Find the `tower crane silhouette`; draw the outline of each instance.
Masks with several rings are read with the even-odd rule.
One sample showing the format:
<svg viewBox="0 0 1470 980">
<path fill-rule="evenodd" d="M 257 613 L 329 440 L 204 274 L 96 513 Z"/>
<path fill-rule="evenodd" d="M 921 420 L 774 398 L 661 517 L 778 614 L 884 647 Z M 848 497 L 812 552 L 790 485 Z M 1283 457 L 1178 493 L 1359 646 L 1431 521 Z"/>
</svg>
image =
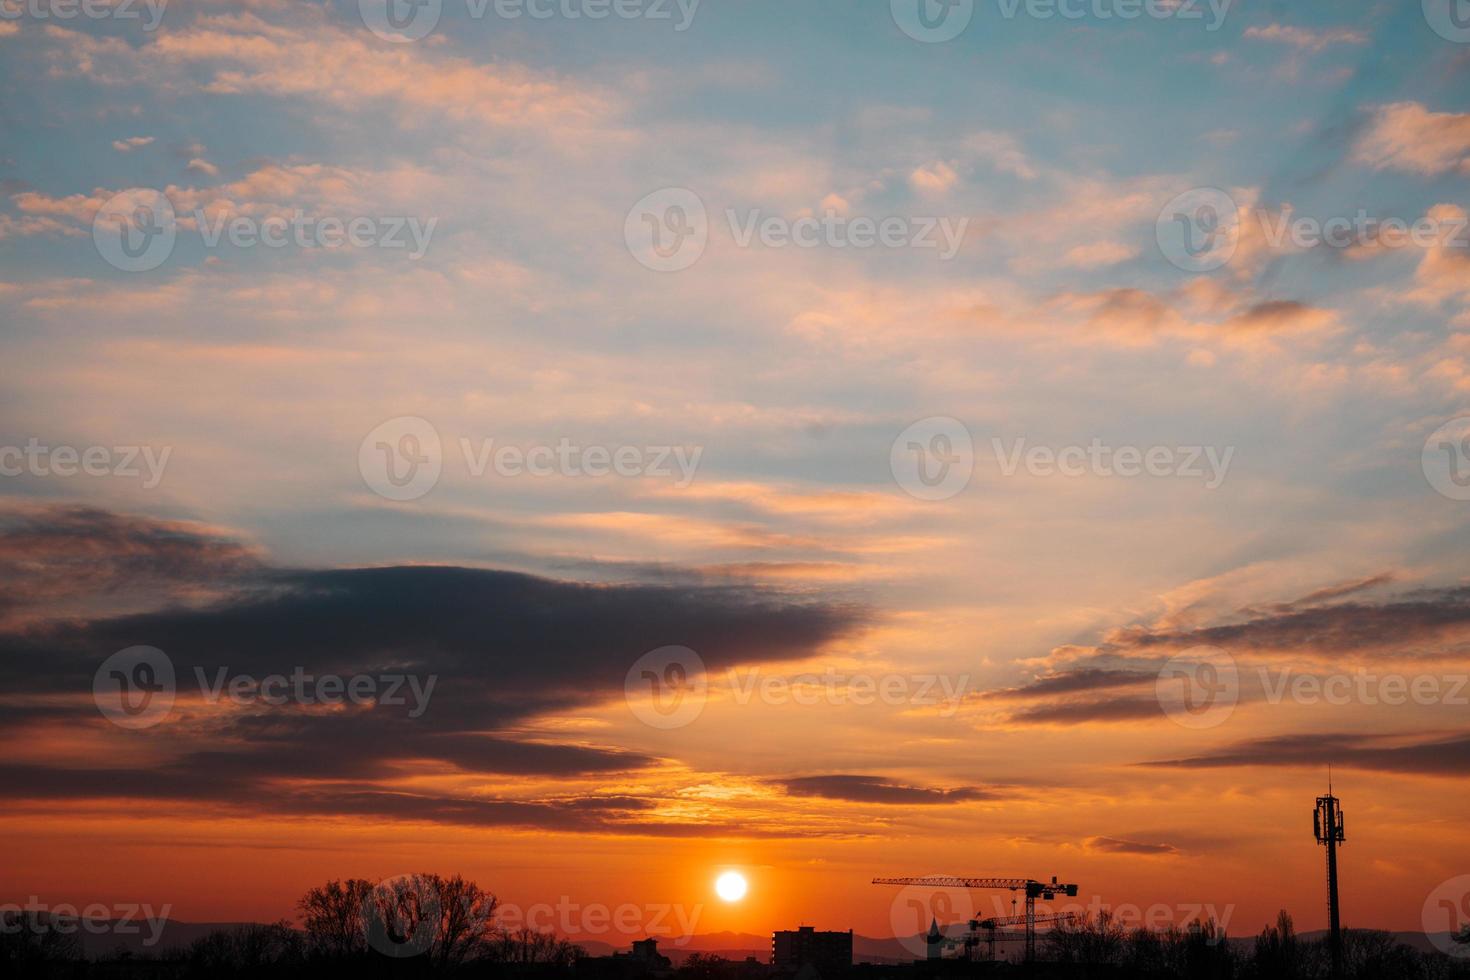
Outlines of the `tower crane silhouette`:
<svg viewBox="0 0 1470 980">
<path fill-rule="evenodd" d="M 1014 917 L 1025 924 L 1025 961 L 1030 962 L 1035 959 L 1035 904 L 1037 897 L 1050 901 L 1059 893 L 1074 898 L 1078 892 L 1078 885 L 1059 883 L 1054 875 L 1049 882 L 1030 878 L 978 877 L 928 875 L 924 876 L 881 877 L 872 879 L 872 884 L 890 884 L 936 888 L 956 888 L 998 890 L 1024 893 L 1025 903 L 1024 915 Z"/>
</svg>

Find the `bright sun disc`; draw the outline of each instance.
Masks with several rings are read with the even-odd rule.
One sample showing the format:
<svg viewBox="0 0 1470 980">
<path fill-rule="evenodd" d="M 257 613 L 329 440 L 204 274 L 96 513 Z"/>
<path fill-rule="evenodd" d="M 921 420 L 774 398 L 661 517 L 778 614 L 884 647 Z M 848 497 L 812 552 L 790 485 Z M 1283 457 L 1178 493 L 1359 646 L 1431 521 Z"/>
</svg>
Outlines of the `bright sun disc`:
<svg viewBox="0 0 1470 980">
<path fill-rule="evenodd" d="M 743 898 L 747 890 L 747 881 L 739 872 L 729 871 L 720 875 L 715 884 L 716 890 L 719 897 L 728 902 L 735 902 Z"/>
</svg>

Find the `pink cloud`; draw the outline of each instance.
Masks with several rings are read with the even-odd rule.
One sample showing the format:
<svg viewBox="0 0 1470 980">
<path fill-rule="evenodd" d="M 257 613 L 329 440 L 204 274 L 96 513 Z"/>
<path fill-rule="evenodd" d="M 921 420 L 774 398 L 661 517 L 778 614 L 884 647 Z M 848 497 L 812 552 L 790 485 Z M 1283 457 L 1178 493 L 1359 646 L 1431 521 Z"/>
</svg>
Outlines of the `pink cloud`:
<svg viewBox="0 0 1470 980">
<path fill-rule="evenodd" d="M 1394 169 L 1432 176 L 1455 170 L 1470 175 L 1470 113 L 1432 112 L 1418 102 L 1401 102 L 1381 106 L 1375 110 L 1369 127 L 1354 147 L 1353 159 L 1379 170 Z"/>
</svg>

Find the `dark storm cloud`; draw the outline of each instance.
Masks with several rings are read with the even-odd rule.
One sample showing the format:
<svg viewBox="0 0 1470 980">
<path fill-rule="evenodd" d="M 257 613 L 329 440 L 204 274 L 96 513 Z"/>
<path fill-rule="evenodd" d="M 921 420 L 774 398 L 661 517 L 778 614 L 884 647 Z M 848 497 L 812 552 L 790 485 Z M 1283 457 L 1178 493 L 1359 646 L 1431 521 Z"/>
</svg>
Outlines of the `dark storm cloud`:
<svg viewBox="0 0 1470 980">
<path fill-rule="evenodd" d="M 1470 734 L 1402 736 L 1379 734 L 1317 733 L 1279 736 L 1241 743 L 1218 752 L 1194 757 L 1143 763 L 1147 766 L 1199 769 L 1245 766 L 1334 767 L 1440 776 L 1461 776 L 1470 774 Z"/>
<path fill-rule="evenodd" d="M 832 774 L 785 779 L 779 782 L 789 795 L 818 797 L 864 803 L 911 805 L 945 804 L 997 798 L 994 793 L 975 787 L 962 787 L 951 789 L 930 788 L 900 784 L 878 777 L 844 774 Z"/>
<path fill-rule="evenodd" d="M 414 773 L 441 772 L 560 778 L 636 770 L 657 761 L 648 755 L 615 747 L 555 743 L 517 733 L 515 724 L 541 712 L 582 707 L 622 697 L 628 669 L 647 651 L 672 644 L 692 648 L 712 671 L 746 663 L 801 659 L 863 624 L 862 609 L 764 588 L 698 585 L 586 584 L 476 568 L 421 566 L 313 570 L 270 568 L 237 543 L 184 526 L 78 508 L 52 508 L 11 519 L 0 539 L 0 557 L 27 582 L 65 579 L 87 554 L 106 570 L 70 584 L 69 596 L 108 587 L 130 574 L 221 583 L 210 598 L 132 614 L 31 618 L 0 628 L 0 664 L 8 679 L 7 728 L 13 735 L 30 724 L 107 725 L 90 701 L 93 677 L 102 661 L 121 648 L 143 644 L 161 649 L 174 663 L 181 715 L 145 733 L 173 761 L 152 770 L 11 769 L 6 782 L 12 798 L 119 797 L 250 803 L 277 812 L 369 813 L 468 823 L 511 823 L 571 828 L 608 822 L 594 798 L 546 803 L 455 799 L 385 791 L 375 781 Z M 376 702 L 329 710 L 252 701 L 243 710 L 197 712 L 199 688 L 235 677 L 405 674 L 433 688 L 423 712 Z M 349 793 L 340 785 L 283 790 L 282 780 L 357 780 L 364 788 Z M 630 800 L 630 812 L 648 808 Z"/>
<path fill-rule="evenodd" d="M 1256 650 L 1298 650 L 1324 653 L 1392 648 L 1437 642 L 1470 629 L 1470 586 L 1412 591 L 1384 603 L 1347 602 L 1286 610 L 1253 617 L 1245 622 L 1186 630 L 1157 630 L 1142 626 L 1120 629 L 1108 637 L 1112 646 L 1137 650 L 1182 648 L 1197 645 L 1213 645 L 1233 649 Z"/>
<path fill-rule="evenodd" d="M 439 676 L 424 726 L 447 731 L 481 730 L 549 708 L 595 701 L 622 690 L 627 671 L 641 654 L 664 645 L 690 646 L 712 670 L 749 662 L 798 659 L 859 624 L 860 610 L 753 588 L 592 585 L 554 581 L 516 573 L 454 567 L 409 566 L 315 571 L 273 571 L 238 594 L 203 608 L 180 608 L 86 621 L 63 621 L 0 634 L 0 655 L 30 690 L 88 690 L 97 664 L 117 649 L 145 643 L 163 650 L 174 662 L 181 687 L 221 676 L 287 674 L 299 669 L 310 675 L 397 672 Z M 462 743 L 460 753 L 486 748 L 478 743 Z"/>
</svg>

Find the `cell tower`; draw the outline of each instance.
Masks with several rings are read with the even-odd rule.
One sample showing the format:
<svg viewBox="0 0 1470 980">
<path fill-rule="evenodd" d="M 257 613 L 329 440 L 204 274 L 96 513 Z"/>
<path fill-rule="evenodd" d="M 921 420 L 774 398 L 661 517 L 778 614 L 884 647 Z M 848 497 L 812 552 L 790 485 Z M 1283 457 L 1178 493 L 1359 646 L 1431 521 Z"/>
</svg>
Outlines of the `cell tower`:
<svg viewBox="0 0 1470 980">
<path fill-rule="evenodd" d="M 1317 842 L 1326 845 L 1328 897 L 1330 933 L 1331 973 L 1333 978 L 1341 978 L 1342 954 L 1340 927 L 1338 887 L 1337 845 L 1345 841 L 1343 815 L 1337 798 L 1332 794 L 1331 779 L 1329 771 L 1329 794 L 1317 798 L 1314 814 L 1314 831 Z"/>
</svg>

